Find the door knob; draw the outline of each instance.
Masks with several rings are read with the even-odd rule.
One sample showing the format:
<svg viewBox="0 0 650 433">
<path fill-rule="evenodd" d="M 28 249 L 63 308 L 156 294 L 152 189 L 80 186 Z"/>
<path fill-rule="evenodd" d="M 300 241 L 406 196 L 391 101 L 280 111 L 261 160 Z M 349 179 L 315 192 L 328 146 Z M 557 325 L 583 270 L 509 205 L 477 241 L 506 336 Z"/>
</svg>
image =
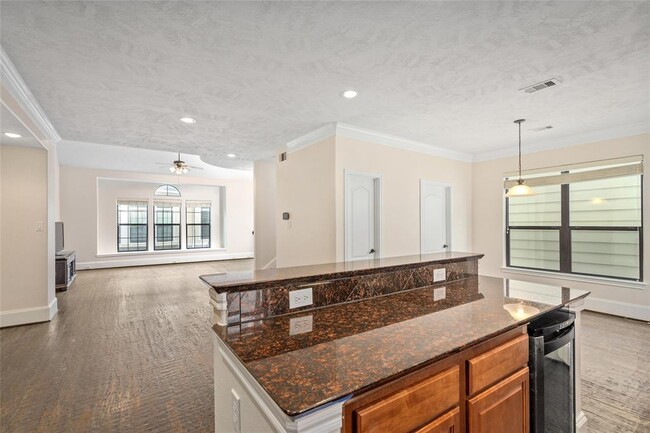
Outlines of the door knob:
<svg viewBox="0 0 650 433">
<path fill-rule="evenodd" d="M 372 248 L 369 252 L 369 254 L 372 254 L 376 252 L 374 248 Z"/>
<path fill-rule="evenodd" d="M 444 243 L 443 248 L 448 248 L 448 246 L 449 245 L 445 244 Z"/>
</svg>

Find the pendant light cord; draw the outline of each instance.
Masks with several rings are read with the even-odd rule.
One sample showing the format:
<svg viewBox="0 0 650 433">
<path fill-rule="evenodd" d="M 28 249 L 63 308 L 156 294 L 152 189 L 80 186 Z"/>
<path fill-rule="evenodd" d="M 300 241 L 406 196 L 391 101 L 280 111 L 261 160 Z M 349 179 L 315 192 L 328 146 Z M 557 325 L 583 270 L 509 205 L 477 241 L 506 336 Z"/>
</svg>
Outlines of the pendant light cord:
<svg viewBox="0 0 650 433">
<path fill-rule="evenodd" d="M 518 160 L 519 180 L 521 180 L 521 136 L 521 122 L 518 123 L 519 129 L 519 148 L 518 146 L 519 151 Z"/>
</svg>

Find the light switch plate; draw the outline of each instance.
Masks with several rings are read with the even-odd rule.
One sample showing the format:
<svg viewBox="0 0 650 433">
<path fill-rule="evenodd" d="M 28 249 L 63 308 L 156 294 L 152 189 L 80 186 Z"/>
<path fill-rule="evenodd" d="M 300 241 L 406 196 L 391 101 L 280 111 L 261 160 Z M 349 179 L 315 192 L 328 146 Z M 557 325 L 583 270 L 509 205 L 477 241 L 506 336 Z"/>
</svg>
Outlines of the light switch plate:
<svg viewBox="0 0 650 433">
<path fill-rule="evenodd" d="M 444 285 L 443 287 L 437 288 L 434 289 L 433 293 L 434 301 L 436 301 L 441 300 L 446 298 L 446 288 Z"/>
<path fill-rule="evenodd" d="M 290 309 L 292 309 L 307 306 L 313 304 L 313 292 L 311 287 L 308 288 L 292 291 L 289 292 L 289 299 Z"/>
<path fill-rule="evenodd" d="M 446 279 L 446 270 L 445 268 L 441 268 L 439 269 L 434 269 L 433 272 L 433 283 L 443 281 L 447 280 Z"/>
<path fill-rule="evenodd" d="M 313 315 L 306 316 L 298 317 L 290 319 L 290 335 L 295 335 L 312 332 L 313 326 Z"/>
</svg>

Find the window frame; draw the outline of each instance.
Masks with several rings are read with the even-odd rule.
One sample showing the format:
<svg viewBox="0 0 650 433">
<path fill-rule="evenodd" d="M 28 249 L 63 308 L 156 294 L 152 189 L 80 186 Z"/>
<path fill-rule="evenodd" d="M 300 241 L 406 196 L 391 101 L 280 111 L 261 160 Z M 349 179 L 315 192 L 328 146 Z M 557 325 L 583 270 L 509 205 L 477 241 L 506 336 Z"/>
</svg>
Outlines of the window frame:
<svg viewBox="0 0 650 433">
<path fill-rule="evenodd" d="M 149 208 L 148 201 L 144 200 L 118 200 L 116 203 L 116 249 L 118 253 L 141 252 L 145 252 L 149 251 L 149 234 L 148 230 L 149 214 L 148 212 Z M 144 249 L 135 249 L 120 250 L 120 241 L 121 237 L 120 234 L 120 230 L 122 226 L 136 227 L 140 227 L 144 226 L 146 234 L 145 239 L 145 245 Z M 127 204 L 124 202 L 144 203 L 148 203 L 145 207 L 145 216 L 146 223 L 143 224 L 139 223 L 138 224 L 126 223 L 127 224 L 120 223 L 120 211 L 119 207 L 121 203 Z"/>
<path fill-rule="evenodd" d="M 570 183 L 564 183 L 560 185 L 561 203 L 561 226 L 510 226 L 510 198 L 505 196 L 505 251 L 506 267 L 516 269 L 524 269 L 562 274 L 615 279 L 626 281 L 644 282 L 643 263 L 644 256 L 643 231 L 644 198 L 643 183 L 643 174 L 639 174 L 640 178 L 640 190 L 641 212 L 640 226 L 570 226 Z M 639 240 L 639 277 L 635 278 L 579 272 L 573 272 L 572 267 L 572 232 L 581 230 L 588 231 L 619 231 L 623 232 L 632 231 L 638 232 Z M 559 257 L 560 265 L 559 270 L 511 265 L 511 233 L 512 229 L 519 230 L 557 230 L 559 234 Z"/>
<path fill-rule="evenodd" d="M 153 251 L 165 251 L 182 250 L 182 241 L 181 243 L 182 235 L 181 231 L 182 219 L 182 203 L 180 202 L 161 201 L 157 202 L 154 201 L 153 206 Z M 174 230 L 174 226 L 178 226 L 178 247 L 173 247 L 169 248 L 163 247 L 157 247 L 156 242 L 157 236 L 157 230 L 159 226 L 162 227 L 170 227 L 172 234 L 172 243 L 174 238 L 173 232 Z M 170 204 L 178 207 L 179 223 L 156 223 L 156 207 L 165 204 Z M 171 213 L 173 222 L 173 217 L 174 213 L 172 209 Z"/>
<path fill-rule="evenodd" d="M 203 223 L 188 223 L 189 219 L 187 216 L 190 208 L 199 208 L 195 204 L 185 202 L 185 217 L 186 215 L 185 224 L 186 228 L 185 232 L 186 236 L 185 248 L 188 250 L 192 249 L 207 249 L 211 248 L 212 242 L 211 244 L 212 229 L 211 231 L 212 221 L 212 206 L 201 206 L 201 208 L 207 207 L 209 211 L 209 221 L 207 224 Z M 189 228 L 190 226 L 194 227 L 199 225 L 199 227 L 206 226 L 208 227 L 208 246 L 200 246 L 198 247 L 194 246 L 190 247 L 189 238 L 190 238 L 189 234 L 190 232 Z M 194 238 L 197 236 L 191 236 Z"/>
</svg>

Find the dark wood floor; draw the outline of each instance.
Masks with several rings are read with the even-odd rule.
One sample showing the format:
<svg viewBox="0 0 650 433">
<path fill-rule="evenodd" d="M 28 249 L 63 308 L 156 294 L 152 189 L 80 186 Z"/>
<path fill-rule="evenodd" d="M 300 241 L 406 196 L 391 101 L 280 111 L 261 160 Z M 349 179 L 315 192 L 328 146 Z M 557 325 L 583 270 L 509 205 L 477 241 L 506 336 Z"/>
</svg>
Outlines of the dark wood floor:
<svg viewBox="0 0 650 433">
<path fill-rule="evenodd" d="M 196 277 L 201 274 L 250 268 L 251 260 L 85 271 L 80 272 L 70 291 L 58 294 L 59 313 L 52 322 L 0 330 L 0 432 L 209 432 L 214 431 L 211 316 L 206 289 Z M 584 407 L 589 419 L 590 433 L 650 433 L 650 325 L 589 312 L 584 315 L 583 368 Z"/>
</svg>

